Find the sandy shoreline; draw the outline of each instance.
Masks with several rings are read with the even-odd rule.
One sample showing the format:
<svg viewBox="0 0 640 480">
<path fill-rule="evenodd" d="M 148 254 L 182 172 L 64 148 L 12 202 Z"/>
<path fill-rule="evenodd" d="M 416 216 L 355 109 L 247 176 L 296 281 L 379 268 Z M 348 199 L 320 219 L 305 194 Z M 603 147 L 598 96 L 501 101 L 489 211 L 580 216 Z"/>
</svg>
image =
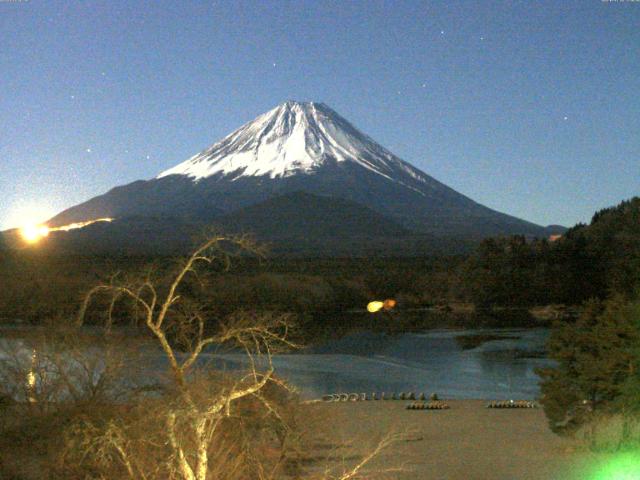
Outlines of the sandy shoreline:
<svg viewBox="0 0 640 480">
<path fill-rule="evenodd" d="M 549 431 L 543 409 L 487 409 L 485 400 L 450 400 L 450 410 L 406 410 L 407 401 L 380 401 L 308 404 L 303 407 L 306 422 L 313 434 L 318 455 L 324 450 L 337 466 L 345 458 L 347 463 L 354 462 L 389 431 L 406 433 L 408 438 L 393 445 L 371 464 L 374 470 L 402 466 L 405 471 L 390 473 L 381 478 L 439 480 L 568 480 L 589 478 L 585 471 L 592 462 L 605 459 L 604 455 L 597 456 L 582 448 L 577 441 L 560 437 Z M 339 450 L 334 449 L 339 445 L 353 445 Z"/>
</svg>

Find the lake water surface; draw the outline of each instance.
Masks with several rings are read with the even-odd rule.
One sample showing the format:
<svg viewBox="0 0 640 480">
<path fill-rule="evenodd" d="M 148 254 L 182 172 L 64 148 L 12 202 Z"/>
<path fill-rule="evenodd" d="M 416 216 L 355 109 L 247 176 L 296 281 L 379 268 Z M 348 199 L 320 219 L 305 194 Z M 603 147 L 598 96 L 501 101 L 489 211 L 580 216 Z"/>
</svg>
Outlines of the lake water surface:
<svg viewBox="0 0 640 480">
<path fill-rule="evenodd" d="M 317 398 L 328 393 L 395 392 L 436 393 L 443 398 L 506 399 L 535 399 L 539 394 L 539 379 L 535 372 L 536 368 L 551 365 L 552 361 L 544 358 L 544 345 L 549 333 L 548 329 L 484 329 L 480 330 L 433 330 L 420 333 L 390 334 L 365 332 L 355 333 L 296 353 L 275 355 L 273 361 L 277 375 L 286 379 L 297 388 L 304 398 Z M 141 365 L 145 378 L 166 371 L 167 361 L 153 342 L 137 346 L 142 356 Z M 201 353 L 200 365 L 205 368 L 224 366 L 233 369 L 247 361 L 244 355 L 236 353 L 215 353 L 210 351 Z M 24 349 L 25 362 L 30 360 L 31 349 Z M 0 338 L 0 343 L 21 341 Z"/>
<path fill-rule="evenodd" d="M 352 334 L 338 340 L 314 347 L 302 353 L 275 356 L 274 363 L 277 373 L 299 388 L 304 397 L 315 398 L 327 393 L 374 392 L 412 392 L 436 393 L 443 398 L 506 399 L 533 399 L 539 395 L 539 378 L 535 372 L 536 368 L 551 365 L 552 361 L 542 357 L 548 329 L 484 329 L 458 331 L 442 330 L 394 335 L 366 332 Z M 496 338 L 474 346 L 462 341 L 474 335 L 485 335 Z M 226 360 L 233 362 L 233 355 L 223 355 Z"/>
</svg>

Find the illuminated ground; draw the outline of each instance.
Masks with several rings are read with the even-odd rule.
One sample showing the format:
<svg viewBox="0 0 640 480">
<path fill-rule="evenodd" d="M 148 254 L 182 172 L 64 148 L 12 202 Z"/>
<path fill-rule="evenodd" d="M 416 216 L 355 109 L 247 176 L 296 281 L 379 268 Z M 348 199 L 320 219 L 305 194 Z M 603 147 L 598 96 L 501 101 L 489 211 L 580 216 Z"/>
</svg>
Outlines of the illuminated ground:
<svg viewBox="0 0 640 480">
<path fill-rule="evenodd" d="M 387 474 L 386 479 L 452 480 L 625 480 L 638 477 L 619 476 L 610 469 L 622 468 L 630 463 L 623 459 L 611 467 L 613 457 L 609 455 L 594 455 L 580 447 L 576 442 L 560 438 L 548 430 L 544 413 L 539 409 L 510 409 L 506 410 L 486 409 L 484 401 L 460 400 L 449 402 L 451 409 L 439 411 L 408 411 L 404 409 L 406 402 L 396 401 L 329 404 L 317 404 L 305 406 L 307 419 L 312 418 L 317 450 L 314 454 L 333 456 L 337 465 L 343 456 L 352 462 L 371 445 L 374 439 L 393 428 L 409 432 L 408 440 L 397 444 L 385 453 L 374 466 L 380 469 L 403 465 L 407 472 Z M 357 446 L 354 451 L 341 452 L 333 449 L 336 445 L 350 442 Z M 602 465 L 598 474 L 593 466 Z"/>
</svg>

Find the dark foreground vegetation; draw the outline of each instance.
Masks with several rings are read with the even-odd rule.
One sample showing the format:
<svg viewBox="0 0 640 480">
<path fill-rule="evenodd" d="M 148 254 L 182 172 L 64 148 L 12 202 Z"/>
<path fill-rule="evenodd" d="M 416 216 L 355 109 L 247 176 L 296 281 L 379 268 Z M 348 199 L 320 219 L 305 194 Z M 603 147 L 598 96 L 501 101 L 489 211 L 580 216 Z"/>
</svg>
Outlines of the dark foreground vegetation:
<svg viewBox="0 0 640 480">
<path fill-rule="evenodd" d="M 563 252 L 558 262 L 565 262 L 566 280 L 560 287 L 583 302 L 579 317 L 555 322 L 548 345 L 549 354 L 557 363 L 557 367 L 540 370 L 542 400 L 552 431 L 574 434 L 580 431 L 589 439 L 592 448 L 614 450 L 626 448 L 638 449 L 640 442 L 638 428 L 640 420 L 640 198 L 635 198 L 616 207 L 596 212 L 590 226 L 579 225 L 567 232 L 566 239 L 558 242 L 558 253 Z M 615 425 L 614 434 L 610 435 L 611 425 Z"/>
</svg>

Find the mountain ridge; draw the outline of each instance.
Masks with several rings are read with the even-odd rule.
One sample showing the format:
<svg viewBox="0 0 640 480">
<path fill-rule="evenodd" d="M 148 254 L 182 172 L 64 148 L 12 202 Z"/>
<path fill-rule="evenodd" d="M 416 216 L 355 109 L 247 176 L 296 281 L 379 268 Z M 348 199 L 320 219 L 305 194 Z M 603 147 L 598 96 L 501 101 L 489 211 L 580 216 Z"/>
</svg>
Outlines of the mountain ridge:
<svg viewBox="0 0 640 480">
<path fill-rule="evenodd" d="M 384 148 L 354 127 L 345 119 L 324 103 L 300 102 L 289 100 L 249 122 L 198 154 L 172 168 L 161 172 L 156 178 L 177 174 L 187 175 L 196 181 L 220 173 L 234 177 L 267 175 L 271 178 L 287 176 L 299 173 L 311 173 L 328 158 L 335 158 L 338 162 L 350 161 L 360 165 L 391 180 L 390 174 L 394 165 L 403 167 L 419 178 L 419 172 Z M 376 157 L 373 162 L 365 160 L 366 153 Z"/>
<path fill-rule="evenodd" d="M 182 217 L 200 222 L 225 216 L 276 197 L 299 191 L 320 196 L 348 200 L 364 206 L 416 233 L 440 236 L 464 236 L 478 240 L 486 236 L 508 234 L 523 234 L 529 236 L 548 236 L 549 232 L 545 227 L 487 208 L 442 183 L 398 157 L 360 131 L 328 106 L 321 103 L 288 101 L 259 116 L 199 153 L 148 180 L 142 180 L 114 188 L 108 192 L 62 212 L 49 221 L 54 226 L 103 217 L 160 216 Z"/>
</svg>

